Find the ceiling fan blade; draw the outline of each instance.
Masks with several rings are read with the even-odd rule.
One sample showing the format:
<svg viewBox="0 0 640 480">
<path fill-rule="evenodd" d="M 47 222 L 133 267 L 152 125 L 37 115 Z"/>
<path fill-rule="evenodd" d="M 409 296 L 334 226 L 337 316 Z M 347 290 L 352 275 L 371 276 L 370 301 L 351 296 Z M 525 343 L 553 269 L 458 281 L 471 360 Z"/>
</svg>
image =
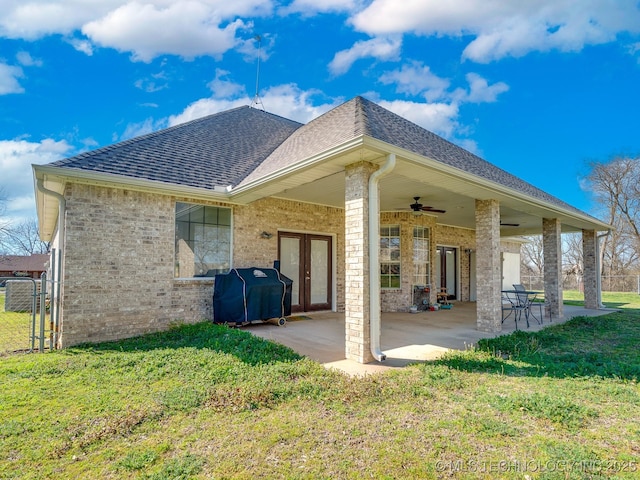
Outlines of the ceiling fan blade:
<svg viewBox="0 0 640 480">
<path fill-rule="evenodd" d="M 521 225 L 517 223 L 502 223 L 501 221 L 500 225 L 502 226 L 506 226 L 517 227 Z"/>
<path fill-rule="evenodd" d="M 446 213 L 446 211 L 445 210 L 437 209 L 434 208 L 429 206 L 423 206 L 422 209 L 424 211 L 436 213 Z"/>
</svg>

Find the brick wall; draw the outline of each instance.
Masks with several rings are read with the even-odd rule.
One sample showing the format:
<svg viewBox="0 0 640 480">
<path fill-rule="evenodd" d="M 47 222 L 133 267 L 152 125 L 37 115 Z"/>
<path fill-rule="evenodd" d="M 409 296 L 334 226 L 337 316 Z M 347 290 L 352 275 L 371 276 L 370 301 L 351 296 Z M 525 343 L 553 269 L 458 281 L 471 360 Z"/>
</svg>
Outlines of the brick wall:
<svg viewBox="0 0 640 480">
<path fill-rule="evenodd" d="M 385 289 L 381 291 L 381 301 L 382 311 L 389 312 L 399 312 L 408 311 L 413 302 L 414 271 L 413 256 L 413 227 L 418 226 L 430 228 L 430 247 L 431 251 L 430 268 L 431 301 L 435 302 L 436 286 L 438 282 L 436 278 L 436 245 L 444 245 L 459 248 L 459 268 L 460 300 L 469 301 L 469 257 L 464 253 L 466 249 L 475 249 L 475 232 L 471 230 L 450 227 L 436 224 L 437 217 L 426 215 L 414 215 L 409 212 L 382 212 L 380 225 L 399 225 L 401 233 L 401 250 L 402 254 L 401 275 L 401 289 Z"/>
<path fill-rule="evenodd" d="M 61 347 L 80 343 L 119 339 L 165 329 L 174 322 L 191 323 L 213 318 L 213 278 L 174 279 L 174 257 L 175 201 L 209 205 L 232 207 L 218 202 L 205 202 L 113 188 L 76 184 L 70 184 L 66 190 L 67 210 L 64 294 L 62 305 L 62 328 Z M 337 256 L 336 268 L 337 308 L 344 310 L 344 210 L 273 199 L 256 202 L 248 207 L 233 206 L 233 261 L 235 267 L 261 266 L 270 267 L 277 256 L 277 230 L 289 230 L 334 235 L 335 241 L 333 247 Z M 269 240 L 259 237 L 262 230 L 275 234 Z"/>
<path fill-rule="evenodd" d="M 174 204 L 171 198 L 126 190 L 78 184 L 67 185 L 66 195 L 67 201 L 63 311 L 61 345 L 66 346 L 89 341 L 112 340 L 167 328 L 171 322 L 200 320 L 204 313 L 189 317 L 174 315 L 172 310 L 174 249 Z"/>
<path fill-rule="evenodd" d="M 281 199 L 264 199 L 247 206 L 234 206 L 217 202 L 206 202 L 114 188 L 77 184 L 69 184 L 65 193 L 67 200 L 66 240 L 61 345 L 66 346 L 89 341 L 113 340 L 164 329 L 176 322 L 196 322 L 212 318 L 213 278 L 174 279 L 175 252 L 174 239 L 176 201 L 233 208 L 233 267 L 261 266 L 270 268 L 277 257 L 277 231 L 290 231 L 331 235 L 334 239 L 336 310 L 345 311 L 345 213 L 343 209 L 295 202 Z M 431 267 L 431 285 L 435 287 L 435 249 L 437 244 L 459 247 L 460 251 L 460 270 L 461 300 L 468 300 L 469 266 L 464 250 L 475 247 L 475 233 L 471 230 L 459 229 L 435 224 L 436 217 L 425 215 L 416 216 L 404 213 L 382 213 L 380 225 L 400 225 L 402 238 L 402 287 L 398 290 L 386 290 L 381 293 L 382 311 L 407 311 L 412 302 L 413 288 L 413 226 L 430 227 Z M 274 235 L 268 239 L 260 237 L 263 230 Z"/>
</svg>

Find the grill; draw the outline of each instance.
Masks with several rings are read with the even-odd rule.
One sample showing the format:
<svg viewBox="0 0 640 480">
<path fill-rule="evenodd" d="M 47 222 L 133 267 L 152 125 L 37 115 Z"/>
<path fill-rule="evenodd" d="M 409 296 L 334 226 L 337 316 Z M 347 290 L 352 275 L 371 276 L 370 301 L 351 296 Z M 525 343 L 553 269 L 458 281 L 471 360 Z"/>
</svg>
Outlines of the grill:
<svg viewBox="0 0 640 480">
<path fill-rule="evenodd" d="M 275 323 L 282 326 L 286 322 L 285 317 L 291 315 L 291 302 L 292 280 L 281 274 L 276 268 L 239 268 L 230 270 L 227 274 L 215 274 L 215 281 L 213 298 L 214 316 L 214 322 L 238 325 L 244 325 L 256 321 L 270 321 L 275 319 Z"/>
</svg>

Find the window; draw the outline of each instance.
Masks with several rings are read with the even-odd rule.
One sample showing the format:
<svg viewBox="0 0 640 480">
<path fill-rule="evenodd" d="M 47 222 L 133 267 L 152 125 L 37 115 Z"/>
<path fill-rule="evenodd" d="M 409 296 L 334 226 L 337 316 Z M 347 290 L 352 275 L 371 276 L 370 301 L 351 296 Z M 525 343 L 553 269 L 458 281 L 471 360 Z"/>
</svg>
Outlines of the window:
<svg viewBox="0 0 640 480">
<path fill-rule="evenodd" d="M 400 226 L 382 226 L 380 229 L 380 272 L 381 288 L 394 289 L 399 289 L 401 285 L 401 269 L 400 230 Z"/>
<path fill-rule="evenodd" d="M 175 255 L 175 277 L 184 278 L 195 277 L 212 276 L 218 273 L 227 273 L 230 267 L 231 259 L 231 209 L 176 202 Z"/>
<path fill-rule="evenodd" d="M 430 232 L 428 228 L 416 226 L 413 231 L 413 256 L 414 272 L 413 285 L 420 285 L 425 286 L 429 285 L 430 269 Z"/>
</svg>

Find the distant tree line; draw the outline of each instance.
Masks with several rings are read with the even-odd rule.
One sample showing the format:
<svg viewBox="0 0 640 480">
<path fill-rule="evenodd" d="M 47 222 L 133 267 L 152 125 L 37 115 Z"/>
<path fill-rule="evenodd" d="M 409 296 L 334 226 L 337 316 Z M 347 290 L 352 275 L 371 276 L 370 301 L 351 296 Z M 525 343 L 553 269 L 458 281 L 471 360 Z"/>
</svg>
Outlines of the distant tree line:
<svg viewBox="0 0 640 480">
<path fill-rule="evenodd" d="M 603 278 L 613 279 L 609 289 L 627 291 L 632 277 L 640 274 L 640 156 L 617 156 L 605 161 L 593 161 L 587 164 L 588 172 L 584 177 L 584 188 L 591 192 L 597 206 L 593 214 L 599 218 L 612 225 L 612 230 L 600 240 L 600 260 Z M 563 270 L 565 282 L 572 284 L 580 284 L 583 272 L 582 253 L 582 236 L 578 233 L 563 234 Z M 521 272 L 522 276 L 543 276 L 544 266 L 541 236 L 525 237 L 529 241 L 522 247 Z M 638 288 L 634 283 L 631 288 Z"/>
</svg>

